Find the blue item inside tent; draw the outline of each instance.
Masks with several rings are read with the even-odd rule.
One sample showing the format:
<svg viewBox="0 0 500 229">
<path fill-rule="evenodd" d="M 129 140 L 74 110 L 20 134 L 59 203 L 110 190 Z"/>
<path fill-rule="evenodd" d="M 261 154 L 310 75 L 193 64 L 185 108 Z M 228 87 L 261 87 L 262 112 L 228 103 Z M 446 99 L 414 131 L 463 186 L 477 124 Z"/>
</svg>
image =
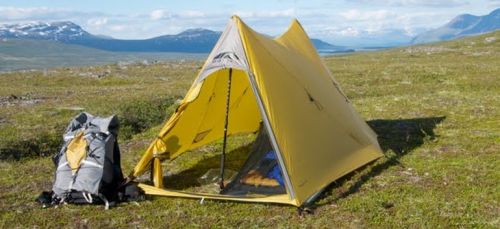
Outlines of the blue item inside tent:
<svg viewBox="0 0 500 229">
<path fill-rule="evenodd" d="M 272 168 L 266 175 L 266 177 L 271 178 L 277 180 L 280 185 L 283 186 L 284 186 L 284 182 L 282 173 L 278 164 L 277 162 Z M 277 157 L 275 151 L 269 151 L 265 156 L 264 158 L 268 160 L 277 160 Z"/>
</svg>

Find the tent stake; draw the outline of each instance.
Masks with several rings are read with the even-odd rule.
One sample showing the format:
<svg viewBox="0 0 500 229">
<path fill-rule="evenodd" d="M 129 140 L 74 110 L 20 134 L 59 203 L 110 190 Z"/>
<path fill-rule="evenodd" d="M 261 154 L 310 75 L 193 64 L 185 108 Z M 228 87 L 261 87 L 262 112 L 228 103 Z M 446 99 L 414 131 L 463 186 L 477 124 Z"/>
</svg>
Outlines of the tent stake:
<svg viewBox="0 0 500 229">
<path fill-rule="evenodd" d="M 223 145 L 221 157 L 220 178 L 220 189 L 223 190 L 224 188 L 224 176 L 225 160 L 225 156 L 227 140 L 228 120 L 229 116 L 230 100 L 231 85 L 232 75 L 232 68 L 229 68 L 228 83 L 227 93 L 226 110 L 225 116 L 224 131 Z"/>
</svg>

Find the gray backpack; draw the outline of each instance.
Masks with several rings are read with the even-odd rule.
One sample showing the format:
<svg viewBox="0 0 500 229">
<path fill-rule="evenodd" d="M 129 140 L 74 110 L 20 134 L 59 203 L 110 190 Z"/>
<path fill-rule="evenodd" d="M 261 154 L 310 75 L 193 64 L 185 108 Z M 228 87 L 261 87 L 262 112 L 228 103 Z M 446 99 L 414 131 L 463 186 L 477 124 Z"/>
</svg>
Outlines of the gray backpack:
<svg viewBox="0 0 500 229">
<path fill-rule="evenodd" d="M 52 190 L 54 193 L 54 199 L 57 199 L 59 203 L 94 204 L 105 204 L 107 209 L 109 206 L 109 201 L 115 201 L 119 187 L 124 180 L 120 163 L 120 153 L 117 140 L 117 136 L 119 124 L 116 116 L 111 116 L 106 118 L 96 117 L 86 113 L 81 113 L 72 120 L 68 126 L 64 134 L 64 143 L 59 153 L 53 158 L 56 166 L 55 181 Z"/>
</svg>

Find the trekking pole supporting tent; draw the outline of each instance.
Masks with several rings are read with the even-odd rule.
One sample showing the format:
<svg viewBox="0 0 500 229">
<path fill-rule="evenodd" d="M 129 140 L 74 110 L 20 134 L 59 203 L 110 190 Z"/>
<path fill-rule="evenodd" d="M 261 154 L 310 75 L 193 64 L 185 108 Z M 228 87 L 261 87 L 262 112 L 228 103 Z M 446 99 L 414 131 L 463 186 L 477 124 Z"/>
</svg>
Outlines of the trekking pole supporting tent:
<svg viewBox="0 0 500 229">
<path fill-rule="evenodd" d="M 229 68 L 228 83 L 227 92 L 226 109 L 224 127 L 224 132 L 223 145 L 221 157 L 220 172 L 220 189 L 223 190 L 224 188 L 224 176 L 225 160 L 225 156 L 227 141 L 228 120 L 229 116 L 230 102 L 231 85 L 232 75 L 232 68 Z"/>
</svg>

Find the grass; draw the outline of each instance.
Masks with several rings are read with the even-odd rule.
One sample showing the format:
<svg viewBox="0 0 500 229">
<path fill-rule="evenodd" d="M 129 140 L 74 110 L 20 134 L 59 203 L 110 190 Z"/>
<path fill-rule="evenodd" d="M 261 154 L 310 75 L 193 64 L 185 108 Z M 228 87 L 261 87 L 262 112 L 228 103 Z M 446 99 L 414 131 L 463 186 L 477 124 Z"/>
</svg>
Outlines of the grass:
<svg viewBox="0 0 500 229">
<path fill-rule="evenodd" d="M 124 128 L 130 128 L 128 136 L 120 136 L 123 155 L 122 165 L 125 172 L 129 172 L 145 148 L 159 130 L 162 120 L 175 106 L 175 100 L 183 96 L 201 66 L 202 62 L 166 62 L 147 66 L 130 64 L 126 69 L 114 65 L 94 67 L 54 69 L 49 71 L 17 72 L 0 75 L 0 194 L 0 227 L 94 227 L 98 228 L 135 227 L 254 227 L 320 227 L 439 228 L 460 227 L 500 228 L 500 111 L 500 32 L 443 43 L 329 57 L 324 60 L 356 108 L 377 133 L 386 157 L 379 160 L 333 183 L 314 204 L 315 215 L 299 216 L 294 207 L 269 204 L 253 204 L 219 201 L 206 201 L 203 205 L 196 200 L 176 198 L 153 198 L 143 202 L 122 204 L 106 212 L 101 206 L 77 206 L 67 205 L 43 210 L 34 200 L 41 191 L 50 189 L 54 170 L 49 157 L 57 148 L 59 136 L 70 118 L 78 113 L 74 108 L 80 107 L 91 113 L 107 114 L 116 113 L 130 122 Z M 185 155 L 169 165 L 171 178 L 180 180 L 193 174 L 198 175 L 207 169 L 194 166 L 201 161 L 217 164 L 212 158 L 220 147 L 220 141 Z M 241 148 L 251 141 L 251 136 L 238 136 L 230 139 L 230 158 L 237 159 Z M 89 77 L 89 73 L 106 73 L 102 78 Z"/>
</svg>

